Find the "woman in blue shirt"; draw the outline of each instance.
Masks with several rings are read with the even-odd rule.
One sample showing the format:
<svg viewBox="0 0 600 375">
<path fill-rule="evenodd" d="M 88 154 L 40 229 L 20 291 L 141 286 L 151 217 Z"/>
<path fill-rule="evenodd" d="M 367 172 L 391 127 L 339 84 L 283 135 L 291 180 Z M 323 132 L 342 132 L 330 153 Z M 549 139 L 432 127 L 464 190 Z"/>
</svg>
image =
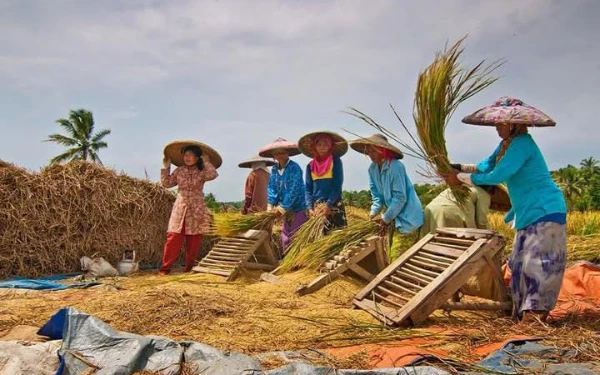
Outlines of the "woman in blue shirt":
<svg viewBox="0 0 600 375">
<path fill-rule="evenodd" d="M 537 145 L 527 131 L 527 126 L 554 126 L 555 122 L 536 108 L 526 105 L 518 99 L 504 97 L 496 101 L 492 106 L 486 107 L 465 118 L 463 122 L 478 125 L 494 125 L 502 141 L 491 156 L 476 165 L 458 165 L 462 173 L 446 175 L 446 180 L 449 184 L 494 185 L 505 182 L 511 199 L 512 207 L 505 219 L 507 223 L 512 221 L 517 231 L 512 255 L 509 260 L 509 267 L 512 273 L 511 284 L 514 313 L 517 318 L 524 322 L 530 321 L 535 317 L 545 320 L 556 303 L 562 282 L 566 261 L 566 205 L 562 192 L 552 179 L 544 159 Z"/>
<path fill-rule="evenodd" d="M 305 135 L 298 142 L 299 149 L 302 153 L 312 159 L 306 168 L 305 176 L 306 186 L 306 199 L 310 215 L 314 215 L 316 209 L 323 208 L 323 214 L 327 217 L 328 221 L 326 232 L 346 226 L 347 224 L 344 206 L 342 200 L 343 168 L 341 157 L 347 152 L 348 148 L 346 140 L 336 133 L 322 131 Z M 317 206 L 320 202 L 325 205 Z"/>
<path fill-rule="evenodd" d="M 368 155 L 372 162 L 369 168 L 370 189 L 372 197 L 372 202 L 370 214 L 371 219 L 383 226 L 393 224 L 402 233 L 406 234 L 415 231 L 423 224 L 424 216 L 421 203 L 401 161 L 398 160 L 404 156 L 400 150 L 388 142 L 386 137 L 380 134 L 376 134 L 371 137 L 352 141 L 350 145 L 356 151 Z M 384 204 L 387 209 L 383 210 Z"/>
<path fill-rule="evenodd" d="M 260 157 L 272 157 L 277 163 L 272 169 L 268 184 L 267 197 L 268 202 L 267 211 L 274 211 L 284 217 L 284 222 L 282 230 L 282 254 L 285 255 L 293 234 L 300 226 L 306 222 L 308 218 L 306 210 L 307 209 L 305 193 L 305 187 L 302 175 L 302 168 L 295 162 L 290 160 L 290 156 L 298 155 L 300 153 L 296 144 L 289 142 L 283 138 L 279 138 L 272 143 L 262 148 L 259 153 Z"/>
</svg>

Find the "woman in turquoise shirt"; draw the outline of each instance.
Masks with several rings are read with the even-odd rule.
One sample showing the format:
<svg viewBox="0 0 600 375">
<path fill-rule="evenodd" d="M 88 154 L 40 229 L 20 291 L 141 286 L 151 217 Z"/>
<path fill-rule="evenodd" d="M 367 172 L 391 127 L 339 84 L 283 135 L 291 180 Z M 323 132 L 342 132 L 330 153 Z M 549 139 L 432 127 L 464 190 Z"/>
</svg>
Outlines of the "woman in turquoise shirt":
<svg viewBox="0 0 600 375">
<path fill-rule="evenodd" d="M 536 317 L 545 320 L 556 303 L 562 282 L 566 261 L 566 205 L 562 192 L 552 179 L 544 159 L 537 145 L 527 131 L 527 126 L 554 126 L 555 122 L 536 108 L 526 105 L 518 99 L 504 97 L 496 101 L 492 106 L 486 107 L 465 118 L 463 122 L 476 125 L 494 125 L 502 141 L 491 156 L 476 165 L 458 165 L 460 173 L 446 176 L 446 180 L 449 184 L 494 185 L 505 182 L 511 199 L 512 207 L 505 219 L 507 223 L 512 222 L 517 231 L 512 255 L 509 260 L 509 267 L 512 273 L 511 285 L 514 313 L 524 323 Z"/>
<path fill-rule="evenodd" d="M 349 144 L 356 151 L 368 155 L 372 162 L 369 168 L 370 189 L 372 197 L 372 204 L 370 214 L 371 218 L 384 226 L 394 223 L 401 233 L 410 233 L 416 230 L 423 224 L 424 216 L 422 206 L 413 185 L 408 176 L 403 163 L 399 161 L 403 156 L 402 152 L 388 142 L 386 137 L 380 134 L 376 134 L 368 138 L 355 140 Z M 382 212 L 384 205 L 386 209 Z"/>
</svg>

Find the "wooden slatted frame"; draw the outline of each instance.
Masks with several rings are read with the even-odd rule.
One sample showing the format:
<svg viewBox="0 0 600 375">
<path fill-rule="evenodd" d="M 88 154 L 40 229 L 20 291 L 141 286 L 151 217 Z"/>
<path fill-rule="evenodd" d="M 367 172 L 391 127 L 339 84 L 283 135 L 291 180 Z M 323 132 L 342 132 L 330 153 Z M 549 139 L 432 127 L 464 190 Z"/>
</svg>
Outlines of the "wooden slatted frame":
<svg viewBox="0 0 600 375">
<path fill-rule="evenodd" d="M 245 233 L 238 236 L 222 238 L 197 265 L 193 270 L 195 272 L 213 274 L 225 277 L 227 281 L 233 280 L 238 274 L 242 268 L 257 269 L 269 271 L 274 269 L 277 265 L 278 261 L 270 244 L 270 237 L 268 232 L 263 230 L 250 230 Z M 266 263 L 257 261 L 258 256 L 265 259 Z"/>
<path fill-rule="evenodd" d="M 317 277 L 307 285 L 301 285 L 295 290 L 299 295 L 303 295 L 315 292 L 339 277 L 341 275 L 350 271 L 367 281 L 373 280 L 376 276 L 362 267 L 359 263 L 364 260 L 371 258 L 379 271 L 383 270 L 387 265 L 387 256 L 385 252 L 384 238 L 378 236 L 374 236 L 367 239 L 365 243 L 354 249 L 355 253 L 349 258 L 342 261 L 334 268 L 322 274 Z"/>
<path fill-rule="evenodd" d="M 448 308 L 456 307 L 463 309 L 470 307 L 477 308 L 481 304 L 446 303 L 468 280 L 486 265 L 491 265 L 496 276 L 502 279 L 501 271 L 492 259 L 504 246 L 504 239 L 491 231 L 457 228 L 440 228 L 436 233 L 425 236 L 383 271 L 355 296 L 353 303 L 387 324 L 398 325 L 410 323 L 417 324 L 425 319 L 435 310 L 441 307 Z M 508 297 L 487 306 L 491 309 L 506 309 L 509 303 Z M 381 304 L 379 301 L 384 301 L 395 308 Z M 464 251 L 458 250 L 458 246 L 463 247 Z M 427 266 L 425 259 L 432 262 Z M 392 300 L 390 296 L 397 299 Z"/>
</svg>

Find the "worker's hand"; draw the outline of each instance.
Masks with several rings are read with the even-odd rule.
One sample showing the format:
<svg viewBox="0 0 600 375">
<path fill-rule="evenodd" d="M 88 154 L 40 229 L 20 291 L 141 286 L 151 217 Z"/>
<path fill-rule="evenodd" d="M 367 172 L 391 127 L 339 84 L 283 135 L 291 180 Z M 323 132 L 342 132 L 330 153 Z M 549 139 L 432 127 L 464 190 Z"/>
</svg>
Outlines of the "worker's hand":
<svg viewBox="0 0 600 375">
<path fill-rule="evenodd" d="M 286 210 L 281 207 L 282 206 L 278 206 L 274 208 L 273 212 L 275 212 L 276 216 L 284 216 L 286 214 Z"/>
<path fill-rule="evenodd" d="M 456 172 L 452 172 L 454 173 L 442 174 L 442 176 L 448 185 L 453 186 L 457 186 L 462 184 L 462 182 L 458 179 L 458 175 Z"/>
<path fill-rule="evenodd" d="M 310 209 L 308 211 L 310 219 L 311 218 L 315 216 L 315 212 L 314 209 Z"/>
<path fill-rule="evenodd" d="M 327 217 L 328 216 L 331 214 L 331 210 L 329 206 L 327 205 L 325 205 L 322 210 L 322 214 Z"/>
<path fill-rule="evenodd" d="M 166 156 L 164 156 L 162 161 L 164 169 L 169 169 L 171 164 L 171 159 Z"/>
</svg>

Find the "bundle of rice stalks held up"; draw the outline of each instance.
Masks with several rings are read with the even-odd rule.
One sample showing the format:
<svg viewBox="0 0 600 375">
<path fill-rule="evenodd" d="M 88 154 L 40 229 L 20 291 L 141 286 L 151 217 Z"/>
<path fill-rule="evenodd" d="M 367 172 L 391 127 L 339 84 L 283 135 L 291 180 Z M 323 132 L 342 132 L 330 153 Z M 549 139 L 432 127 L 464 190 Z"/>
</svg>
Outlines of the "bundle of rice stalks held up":
<svg viewBox="0 0 600 375">
<path fill-rule="evenodd" d="M 213 224 L 211 230 L 212 235 L 220 237 L 229 237 L 238 235 L 252 229 L 259 230 L 265 230 L 270 231 L 277 216 L 274 212 L 258 212 L 252 214 L 244 215 L 237 213 L 224 213 L 215 215 Z"/>
<path fill-rule="evenodd" d="M 315 214 L 294 233 L 286 255 L 279 267 L 279 273 L 285 273 L 290 271 L 300 263 L 302 262 L 302 258 L 304 256 L 304 249 L 316 241 L 323 238 L 328 221 L 326 216 L 323 213 L 321 205 L 317 205 L 315 209 Z"/>
<path fill-rule="evenodd" d="M 413 136 L 392 106 L 393 112 L 411 139 L 412 143 L 402 141 L 398 136 L 363 113 L 351 107 L 350 114 L 364 121 L 398 143 L 407 150 L 406 154 L 425 161 L 428 166 L 420 173 L 427 177 L 441 177 L 453 171 L 451 167 L 447 152 L 445 135 L 446 127 L 452 115 L 460 104 L 489 86 L 495 82 L 498 78 L 491 77 L 491 73 L 504 62 L 499 60 L 485 66 L 483 60 L 470 70 L 460 66 L 459 59 L 464 50 L 461 45 L 465 38 L 462 38 L 452 46 L 437 54 L 434 60 L 424 71 L 419 74 L 415 96 L 413 115 L 418 137 Z M 450 186 L 458 203 L 462 205 L 466 202 L 469 193 L 467 186 Z"/>
<path fill-rule="evenodd" d="M 282 269 L 292 270 L 298 268 L 304 268 L 314 270 L 318 270 L 321 265 L 334 256 L 339 254 L 345 249 L 353 247 L 369 237 L 379 234 L 380 228 L 374 221 L 364 221 L 351 224 L 347 227 L 339 230 L 334 231 L 318 240 L 310 243 L 297 251 L 299 253 L 289 258 L 286 256 L 280 265 Z"/>
<path fill-rule="evenodd" d="M 169 217 L 175 196 L 157 184 L 120 174 L 93 163 L 77 162 L 47 167 L 37 174 L 0 161 L 0 279 L 12 275 L 31 277 L 50 274 L 74 272 L 80 270 L 80 257 L 97 254 L 113 264 L 120 260 L 125 250 L 134 250 L 139 261 L 143 264 L 160 264 Z"/>
</svg>

